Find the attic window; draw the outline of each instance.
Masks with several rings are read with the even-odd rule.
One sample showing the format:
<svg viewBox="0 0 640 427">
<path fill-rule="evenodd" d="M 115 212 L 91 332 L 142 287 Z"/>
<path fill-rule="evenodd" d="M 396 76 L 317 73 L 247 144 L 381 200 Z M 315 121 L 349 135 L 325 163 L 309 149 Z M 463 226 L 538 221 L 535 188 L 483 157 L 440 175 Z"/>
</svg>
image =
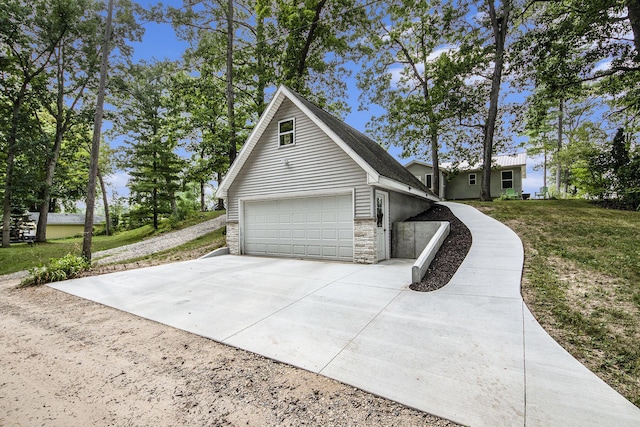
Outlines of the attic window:
<svg viewBox="0 0 640 427">
<path fill-rule="evenodd" d="M 470 175 L 469 173 L 469 185 L 476 185 L 476 175 L 475 173 L 471 173 Z"/>
<path fill-rule="evenodd" d="M 278 122 L 279 147 L 285 146 L 295 145 L 295 118 L 284 120 Z"/>
</svg>

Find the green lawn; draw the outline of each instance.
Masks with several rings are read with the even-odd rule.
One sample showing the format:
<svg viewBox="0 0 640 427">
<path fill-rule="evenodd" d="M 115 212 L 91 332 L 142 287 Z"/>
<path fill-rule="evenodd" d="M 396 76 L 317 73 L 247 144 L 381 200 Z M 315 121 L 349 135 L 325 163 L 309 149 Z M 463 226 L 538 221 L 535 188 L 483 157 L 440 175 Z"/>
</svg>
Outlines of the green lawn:
<svg viewBox="0 0 640 427">
<path fill-rule="evenodd" d="M 59 258 L 69 253 L 80 255 L 82 247 L 82 237 L 53 240 L 43 243 L 38 243 L 31 246 L 25 243 L 12 244 L 10 248 L 0 248 L 0 275 L 28 269 L 34 267 L 46 265 L 51 258 Z M 145 238 L 165 232 L 190 226 L 216 217 L 224 213 L 224 211 L 199 213 L 177 224 L 172 224 L 168 221 L 163 222 L 156 232 L 150 224 L 133 230 L 121 232 L 111 236 L 98 235 L 92 238 L 92 251 L 96 252 L 137 242 Z"/>
<path fill-rule="evenodd" d="M 538 320 L 561 345 L 636 405 L 640 406 L 640 295 L 640 212 L 608 210 L 583 200 L 530 200 L 521 201 L 468 202 L 482 211 L 508 225 L 521 236 L 525 249 L 525 265 L 522 293 L 527 304 Z"/>
</svg>

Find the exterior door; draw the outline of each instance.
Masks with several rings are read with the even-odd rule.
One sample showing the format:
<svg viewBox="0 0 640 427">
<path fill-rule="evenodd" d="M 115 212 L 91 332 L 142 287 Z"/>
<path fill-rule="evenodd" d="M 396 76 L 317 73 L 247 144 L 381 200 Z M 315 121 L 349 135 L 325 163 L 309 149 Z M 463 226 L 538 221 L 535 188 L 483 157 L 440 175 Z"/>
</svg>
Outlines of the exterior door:
<svg viewBox="0 0 640 427">
<path fill-rule="evenodd" d="M 388 193 L 380 191 L 376 191 L 375 194 L 376 230 L 376 237 L 377 257 L 378 261 L 384 260 L 389 258 L 389 238 L 390 234 L 389 225 L 389 214 Z"/>
</svg>

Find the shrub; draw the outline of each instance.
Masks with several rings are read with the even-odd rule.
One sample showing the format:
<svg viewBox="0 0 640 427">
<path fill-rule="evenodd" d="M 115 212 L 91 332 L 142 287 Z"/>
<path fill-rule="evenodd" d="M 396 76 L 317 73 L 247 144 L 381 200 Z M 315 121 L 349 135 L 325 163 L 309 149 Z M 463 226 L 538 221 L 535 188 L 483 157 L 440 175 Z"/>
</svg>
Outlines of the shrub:
<svg viewBox="0 0 640 427">
<path fill-rule="evenodd" d="M 29 276 L 21 282 L 21 286 L 28 286 L 39 285 L 73 278 L 81 272 L 86 270 L 90 267 L 90 263 L 83 258 L 72 254 L 68 254 L 61 258 L 55 258 L 51 260 L 49 266 L 39 267 L 33 268 L 29 270 Z"/>
</svg>

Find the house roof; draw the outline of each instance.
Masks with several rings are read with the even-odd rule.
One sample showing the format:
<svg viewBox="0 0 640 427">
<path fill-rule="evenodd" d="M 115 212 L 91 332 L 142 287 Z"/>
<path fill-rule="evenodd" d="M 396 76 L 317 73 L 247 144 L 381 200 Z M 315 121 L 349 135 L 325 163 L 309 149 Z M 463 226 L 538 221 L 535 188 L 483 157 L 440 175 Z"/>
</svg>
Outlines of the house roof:
<svg viewBox="0 0 640 427">
<path fill-rule="evenodd" d="M 49 212 L 47 216 L 47 225 L 84 225 L 85 219 L 85 214 L 65 213 L 53 213 Z M 30 212 L 29 214 L 31 219 L 37 223 L 39 220 L 39 212 Z M 94 225 L 104 221 L 106 219 L 101 216 L 94 216 Z"/>
<path fill-rule="evenodd" d="M 492 158 L 492 167 L 499 168 L 506 168 L 521 167 L 523 174 L 523 178 L 525 177 L 526 169 L 526 164 L 527 154 L 523 152 L 524 153 L 518 153 L 503 155 L 497 155 Z M 471 165 L 467 162 L 461 162 L 456 168 L 460 170 L 467 171 L 480 170 L 483 164 L 479 163 Z M 405 169 L 413 164 L 418 164 L 430 167 L 432 167 L 432 163 L 428 163 L 417 160 L 413 160 L 405 165 Z M 444 163 L 439 166 L 444 172 L 448 172 L 455 168 L 452 163 Z"/>
<path fill-rule="evenodd" d="M 295 92 L 281 85 L 264 112 L 236 160 L 227 173 L 217 192 L 218 197 L 226 197 L 226 192 L 244 164 L 277 110 L 284 99 L 289 99 L 355 161 L 367 174 L 368 183 L 384 188 L 432 199 L 439 200 L 430 190 L 407 170 L 383 148 L 370 138 L 345 123 Z"/>
</svg>

